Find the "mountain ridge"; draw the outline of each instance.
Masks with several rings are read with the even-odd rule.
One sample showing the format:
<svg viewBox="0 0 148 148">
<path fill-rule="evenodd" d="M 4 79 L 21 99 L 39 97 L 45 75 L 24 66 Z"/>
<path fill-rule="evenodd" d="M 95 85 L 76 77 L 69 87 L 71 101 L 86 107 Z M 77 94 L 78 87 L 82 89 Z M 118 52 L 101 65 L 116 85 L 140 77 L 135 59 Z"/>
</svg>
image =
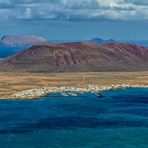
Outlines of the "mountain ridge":
<svg viewBox="0 0 148 148">
<path fill-rule="evenodd" d="M 94 43 L 95 43 L 99 45 L 103 45 L 104 44 L 117 42 L 117 41 L 113 39 L 105 40 L 101 38 L 96 37 L 91 39 L 87 42 Z"/>
<path fill-rule="evenodd" d="M 0 65 L 0 70 L 11 71 L 17 71 L 40 72 L 67 72 L 100 71 L 139 71 L 148 70 L 148 48 L 146 48 L 132 44 L 126 43 L 109 43 L 102 45 L 98 45 L 94 43 L 84 42 L 73 42 L 69 43 L 51 44 L 53 43 L 35 45 L 8 58 L 1 60 Z"/>
</svg>

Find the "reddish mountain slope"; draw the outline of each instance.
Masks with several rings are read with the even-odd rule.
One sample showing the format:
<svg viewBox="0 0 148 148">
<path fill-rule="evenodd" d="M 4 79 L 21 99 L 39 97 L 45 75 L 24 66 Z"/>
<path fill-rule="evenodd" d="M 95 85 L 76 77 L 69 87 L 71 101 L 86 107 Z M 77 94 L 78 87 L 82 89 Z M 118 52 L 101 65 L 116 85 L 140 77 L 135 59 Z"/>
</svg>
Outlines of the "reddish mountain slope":
<svg viewBox="0 0 148 148">
<path fill-rule="evenodd" d="M 50 72 L 81 71 L 129 71 L 144 70 L 148 70 L 148 48 L 140 47 L 142 46 L 137 46 L 132 44 L 120 43 L 111 43 L 100 46 L 92 43 L 83 43 L 77 42 L 79 43 L 74 43 L 52 44 L 47 44 L 35 45 L 28 49 L 13 56 L 1 61 L 0 64 L 0 70 L 17 70 L 21 71 L 42 72 Z"/>
</svg>

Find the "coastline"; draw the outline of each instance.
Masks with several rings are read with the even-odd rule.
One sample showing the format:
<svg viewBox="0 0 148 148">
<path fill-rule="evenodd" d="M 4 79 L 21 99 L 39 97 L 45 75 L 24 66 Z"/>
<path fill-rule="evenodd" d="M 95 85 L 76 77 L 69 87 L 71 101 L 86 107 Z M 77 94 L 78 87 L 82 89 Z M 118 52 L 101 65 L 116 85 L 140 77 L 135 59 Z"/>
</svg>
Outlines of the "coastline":
<svg viewBox="0 0 148 148">
<path fill-rule="evenodd" d="M 78 93 L 82 94 L 87 93 L 97 94 L 102 92 L 104 91 L 120 89 L 127 88 L 148 88 L 148 85 L 135 85 L 120 84 L 116 85 L 100 86 L 93 85 L 89 85 L 84 87 L 68 87 L 64 86 L 60 87 L 49 87 L 37 89 L 33 89 L 25 90 L 12 94 L 11 97 L 13 99 L 33 99 L 41 97 L 52 94 L 59 93 L 64 96 L 77 96 Z"/>
<path fill-rule="evenodd" d="M 56 93 L 59 93 L 63 95 L 71 95 L 76 96 L 78 92 L 79 93 L 92 93 L 96 94 L 101 92 L 115 89 L 126 88 L 139 88 L 139 87 L 143 88 L 147 87 L 148 89 L 148 71 L 145 71 L 141 72 L 94 72 L 72 73 L 26 73 L 4 72 L 0 72 L 0 99 L 35 99 L 44 96 Z"/>
</svg>

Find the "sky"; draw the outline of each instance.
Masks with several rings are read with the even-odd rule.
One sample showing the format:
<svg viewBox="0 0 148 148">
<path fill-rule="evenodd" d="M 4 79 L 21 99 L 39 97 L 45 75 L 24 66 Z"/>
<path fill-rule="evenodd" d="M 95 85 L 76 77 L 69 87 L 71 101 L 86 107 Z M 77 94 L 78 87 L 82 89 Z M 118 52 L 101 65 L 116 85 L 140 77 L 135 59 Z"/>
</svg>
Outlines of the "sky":
<svg viewBox="0 0 148 148">
<path fill-rule="evenodd" d="M 148 40 L 148 0 L 0 0 L 0 38 L 4 35 L 36 35 L 45 37 L 51 40 L 88 40 L 94 37 L 98 37 L 106 39 L 113 38 L 111 39 L 126 40 Z"/>
</svg>

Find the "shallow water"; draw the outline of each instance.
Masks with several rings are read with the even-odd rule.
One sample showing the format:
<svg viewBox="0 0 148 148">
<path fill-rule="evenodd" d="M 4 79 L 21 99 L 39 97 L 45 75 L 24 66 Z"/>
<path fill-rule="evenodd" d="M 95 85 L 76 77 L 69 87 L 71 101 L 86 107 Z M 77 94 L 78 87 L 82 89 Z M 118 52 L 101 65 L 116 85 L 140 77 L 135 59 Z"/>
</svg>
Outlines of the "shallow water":
<svg viewBox="0 0 148 148">
<path fill-rule="evenodd" d="M 99 97 L 98 99 L 95 95 L 89 94 L 85 94 L 84 96 L 74 97 L 62 97 L 58 96 L 54 97 L 52 96 L 44 97 L 38 100 L 23 101 L 17 100 L 0 100 L 0 148 L 148 148 L 148 89 L 141 89 L 136 89 L 116 90 L 112 91 L 104 92 L 104 97 Z"/>
</svg>

